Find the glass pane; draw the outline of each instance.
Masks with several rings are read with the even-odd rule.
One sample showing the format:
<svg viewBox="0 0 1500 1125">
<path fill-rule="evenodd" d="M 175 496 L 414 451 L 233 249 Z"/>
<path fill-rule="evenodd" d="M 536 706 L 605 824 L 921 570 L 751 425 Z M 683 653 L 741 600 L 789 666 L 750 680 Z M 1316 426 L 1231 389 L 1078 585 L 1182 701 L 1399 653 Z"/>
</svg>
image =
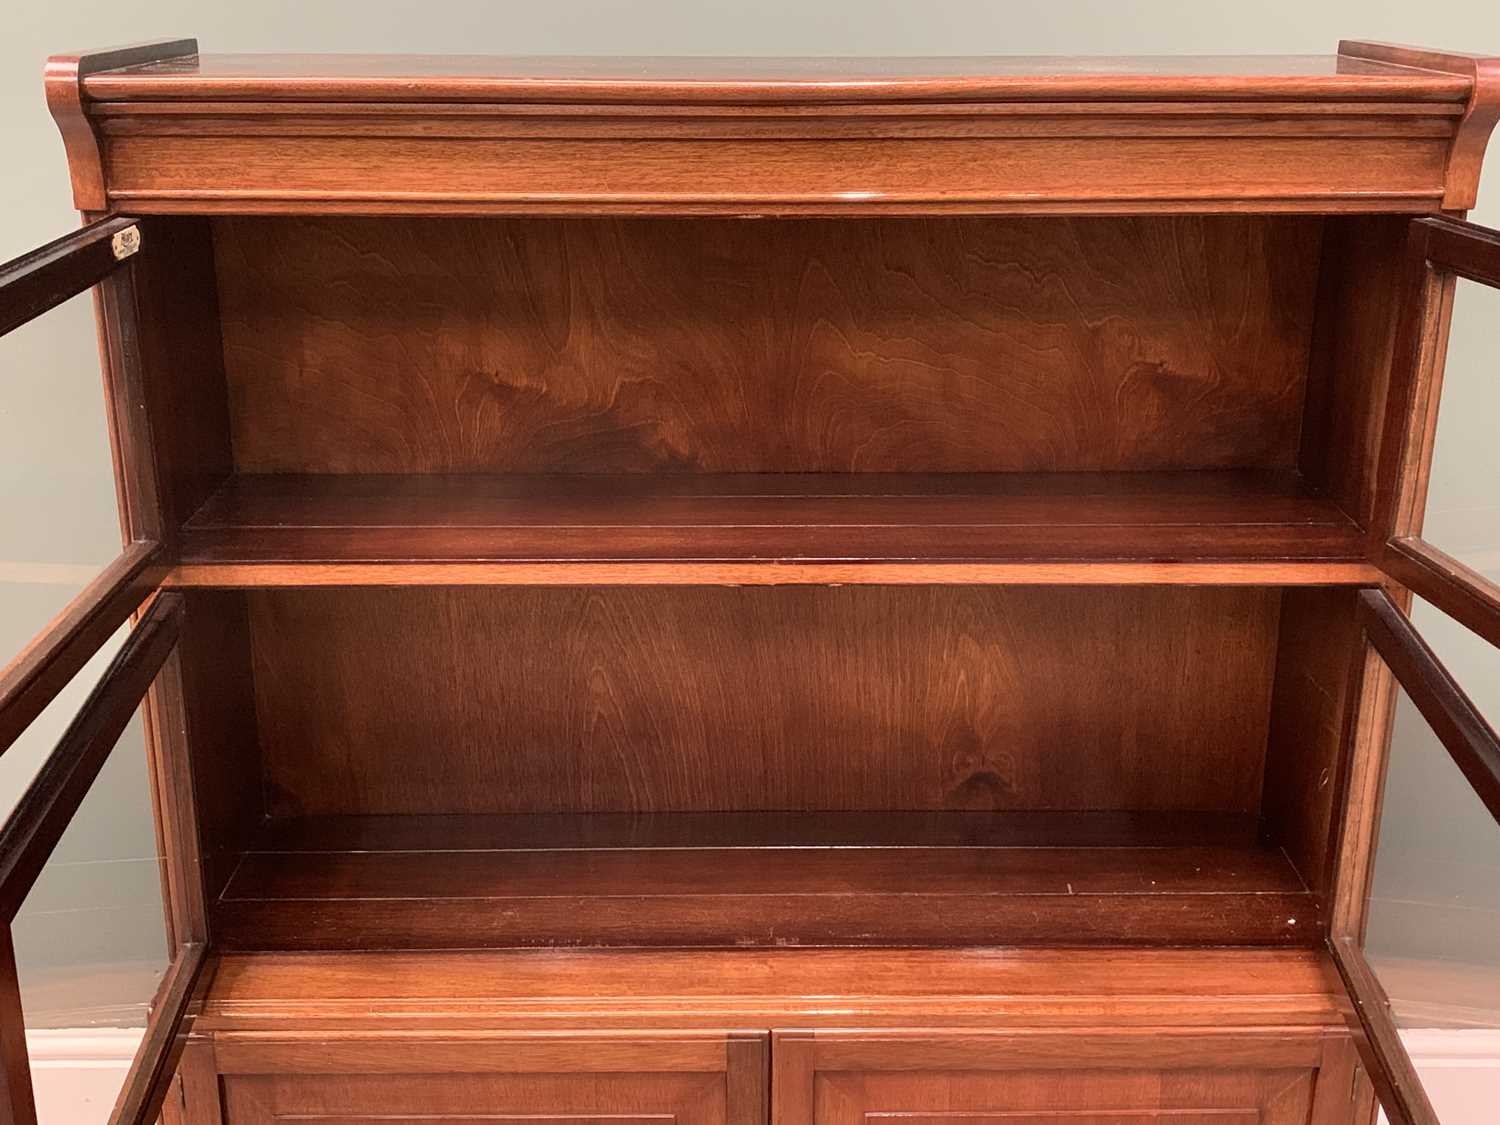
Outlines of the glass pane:
<svg viewBox="0 0 1500 1125">
<path fill-rule="evenodd" d="M 150 1005 L 169 962 L 166 938 L 162 855 L 156 839 L 141 715 L 131 719 L 12 924 L 28 1047 L 40 1119 L 43 1125 L 81 1125 L 106 1121 L 141 1038 Z"/>
<path fill-rule="evenodd" d="M 1493 580 L 1500 581 L 1500 444 L 1494 439 L 1500 422 L 1500 368 L 1494 347 L 1495 324 L 1500 323 L 1500 290 L 1461 278 L 1457 283 L 1423 532 L 1423 538 Z"/>
<path fill-rule="evenodd" d="M 0 552 L 0 668 L 9 662 L 122 548 L 91 291 L 85 292 L 0 338 Z M 79 675 L 0 759 L 0 816 L 7 814 L 106 665 L 115 646 Z"/>
<path fill-rule="evenodd" d="M 1443 1125 L 1493 1120 L 1493 1077 L 1474 1059 L 1491 1057 L 1500 1019 L 1500 829 L 1406 693 L 1399 690 L 1394 718 L 1390 764 L 1376 848 L 1366 944 L 1367 957 L 1390 997 L 1392 1014 Z M 1500 653 L 1484 646 L 1490 676 L 1500 673 Z"/>
</svg>

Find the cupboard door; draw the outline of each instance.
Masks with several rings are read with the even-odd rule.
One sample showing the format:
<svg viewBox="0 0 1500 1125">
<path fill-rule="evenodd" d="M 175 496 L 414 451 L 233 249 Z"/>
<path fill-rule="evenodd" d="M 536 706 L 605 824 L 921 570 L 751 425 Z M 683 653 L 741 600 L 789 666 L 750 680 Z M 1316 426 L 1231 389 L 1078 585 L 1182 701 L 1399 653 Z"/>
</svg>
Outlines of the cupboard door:
<svg viewBox="0 0 1500 1125">
<path fill-rule="evenodd" d="M 224 1125 L 265 1125 L 284 1120 L 374 1124 L 484 1122 L 494 1125 L 766 1125 L 766 1036 L 754 1033 L 457 1035 L 415 1040 L 397 1035 L 329 1035 L 318 1037 L 217 1036 L 213 1043 L 222 1082 Z"/>
<path fill-rule="evenodd" d="M 1353 1125 L 1354 1052 L 1347 1037 L 1317 1029 L 1292 1029 L 1279 1033 L 1183 1033 L 1170 1029 L 1099 1032 L 1070 1029 L 1004 1032 L 781 1032 L 773 1037 L 773 1125 Z"/>
<path fill-rule="evenodd" d="M 0 826 L 0 1119 L 20 1125 L 34 1125 L 40 1114 L 31 1072 L 32 1048 L 56 1029 L 111 1022 L 135 995 L 146 1009 L 144 1036 L 114 1106 L 111 1122 L 136 1125 L 155 1119 L 183 1044 L 183 1022 L 206 980 L 207 951 L 202 941 L 183 940 L 172 950 L 163 926 L 162 859 L 147 802 L 128 799 L 127 784 L 150 785 L 140 762 L 133 772 L 116 749 L 150 688 L 174 654 L 183 618 L 182 596 L 164 592 L 152 601 L 71 723 Z M 92 856 L 93 831 L 73 832 L 75 824 L 93 830 L 127 815 L 133 809 L 143 823 L 133 827 L 151 853 L 134 862 L 107 856 L 107 871 Z M 89 956 L 54 957 L 59 945 L 81 943 Z M 133 887 L 145 901 L 143 910 L 129 896 Z M 149 948 L 138 948 L 142 928 Z"/>
<path fill-rule="evenodd" d="M 123 550 L 0 671 L 0 754 L 4 753 L 159 584 L 164 572 L 152 448 L 144 413 L 132 267 L 144 250 L 144 226 L 140 220 L 117 216 L 100 220 L 0 267 L 0 336 L 27 323 L 94 286 L 108 393 L 106 404 L 117 436 L 114 457 L 126 541 Z M 39 525 L 50 519 L 68 520 L 70 513 L 22 512 L 21 518 Z M 0 402 L 8 390 L 0 383 Z M 38 537 L 47 529 L 36 526 Z"/>
<path fill-rule="evenodd" d="M 1492 334 L 1500 315 L 1500 232 L 1451 218 L 1424 218 L 1410 224 L 1406 289 L 1396 341 L 1379 478 L 1380 547 L 1382 568 L 1401 584 L 1493 643 L 1500 646 L 1500 441 L 1500 382 L 1496 376 Z"/>
<path fill-rule="evenodd" d="M 1435 1087 L 1419 1076 L 1399 1029 L 1500 1029 L 1500 962 L 1494 954 L 1500 899 L 1492 873 L 1500 866 L 1500 737 L 1405 613 L 1384 591 L 1362 591 L 1358 614 L 1368 648 L 1360 689 L 1365 727 L 1357 731 L 1341 851 L 1341 888 L 1333 913 L 1328 946 L 1351 1002 L 1348 1016 L 1377 1097 L 1393 1125 L 1435 1125 L 1450 1106 L 1449 1125 L 1467 1120 L 1472 1093 L 1453 1087 L 1450 1074 L 1434 1071 Z M 1445 650 L 1463 660 L 1479 688 L 1493 696 L 1500 687 L 1500 650 L 1459 627 L 1446 638 Z M 1431 623 L 1441 629 L 1446 619 L 1434 613 Z"/>
</svg>

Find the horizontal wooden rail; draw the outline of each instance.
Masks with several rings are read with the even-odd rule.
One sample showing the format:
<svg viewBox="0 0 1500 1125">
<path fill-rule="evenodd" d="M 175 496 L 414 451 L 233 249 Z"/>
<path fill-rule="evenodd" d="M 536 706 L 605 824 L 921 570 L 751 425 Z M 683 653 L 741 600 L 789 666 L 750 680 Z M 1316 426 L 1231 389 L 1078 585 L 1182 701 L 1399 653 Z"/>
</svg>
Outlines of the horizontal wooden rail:
<svg viewBox="0 0 1500 1125">
<path fill-rule="evenodd" d="M 1481 226 L 1460 220 L 1443 217 L 1432 217 L 1416 220 L 1424 235 L 1426 260 L 1436 269 L 1456 274 L 1491 286 L 1500 287 L 1500 234 Z"/>
<path fill-rule="evenodd" d="M 101 281 L 133 256 L 141 246 L 140 220 L 125 216 L 111 216 L 58 239 L 0 267 L 0 335 L 6 334 Z"/>
<path fill-rule="evenodd" d="M 161 667 L 178 640 L 184 603 L 180 594 L 159 595 L 134 630 L 0 830 L 0 923 L 10 923 Z"/>
<path fill-rule="evenodd" d="M 1500 646 L 1500 586 L 1483 575 L 1424 540 L 1414 537 L 1390 541 L 1382 561 L 1382 569 L 1419 597 L 1429 602 L 1494 645 Z"/>
<path fill-rule="evenodd" d="M 166 569 L 160 565 L 157 543 L 139 542 L 130 544 L 93 582 L 86 586 L 38 636 L 0 674 L 0 754 L 4 753 L 29 725 L 162 580 Z"/>
<path fill-rule="evenodd" d="M 1360 593 L 1360 620 L 1366 636 L 1442 742 L 1452 758 L 1494 818 L 1500 824 L 1500 738 L 1445 669 L 1408 620 L 1383 591 L 1365 590 Z"/>
</svg>

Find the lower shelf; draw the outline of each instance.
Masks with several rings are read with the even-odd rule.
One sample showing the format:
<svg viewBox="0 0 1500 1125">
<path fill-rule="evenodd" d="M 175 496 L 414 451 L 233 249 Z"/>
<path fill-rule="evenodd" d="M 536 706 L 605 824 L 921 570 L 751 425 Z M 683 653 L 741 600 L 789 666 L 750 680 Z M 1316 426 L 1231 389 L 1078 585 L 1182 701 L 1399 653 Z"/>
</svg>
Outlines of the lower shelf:
<svg viewBox="0 0 1500 1125">
<path fill-rule="evenodd" d="M 223 948 L 240 950 L 421 949 L 648 946 L 709 947 L 1110 944 L 1214 946 L 1314 944 L 1319 930 L 1315 901 L 1281 850 L 1256 842 L 1252 818 L 1221 814 L 858 814 L 358 818 L 269 821 L 255 850 L 247 853 L 216 905 L 215 929 Z"/>
</svg>

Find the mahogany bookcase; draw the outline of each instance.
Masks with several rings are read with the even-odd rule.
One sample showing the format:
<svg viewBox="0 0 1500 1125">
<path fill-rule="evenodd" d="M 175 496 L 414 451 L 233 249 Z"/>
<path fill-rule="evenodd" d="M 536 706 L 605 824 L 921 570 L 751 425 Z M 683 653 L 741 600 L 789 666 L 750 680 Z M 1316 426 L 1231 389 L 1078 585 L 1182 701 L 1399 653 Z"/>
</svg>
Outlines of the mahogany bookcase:
<svg viewBox="0 0 1500 1125">
<path fill-rule="evenodd" d="M 0 834 L 0 912 L 11 921 L 130 715 L 144 706 L 174 960 L 113 1119 L 239 1125 L 306 1120 L 841 1125 L 894 1117 L 941 1125 L 1354 1125 L 1381 1103 L 1399 1125 L 1434 1122 L 1361 944 L 1393 699 L 1404 690 L 1493 813 L 1500 815 L 1500 746 L 1405 615 L 1414 594 L 1500 644 L 1500 590 L 1420 534 L 1455 279 L 1500 287 L 1500 237 L 1463 221 L 1500 103 L 1500 60 L 1350 41 L 1328 58 L 661 60 L 202 55 L 185 40 L 51 59 L 45 79 L 85 226 L 0 270 L 0 331 L 95 286 L 125 550 L 0 678 L 0 747 L 8 746 L 125 621 L 129 638 Z M 35 1120 L 13 951 L 0 926 L 0 1094 L 11 1122 Z"/>
</svg>

